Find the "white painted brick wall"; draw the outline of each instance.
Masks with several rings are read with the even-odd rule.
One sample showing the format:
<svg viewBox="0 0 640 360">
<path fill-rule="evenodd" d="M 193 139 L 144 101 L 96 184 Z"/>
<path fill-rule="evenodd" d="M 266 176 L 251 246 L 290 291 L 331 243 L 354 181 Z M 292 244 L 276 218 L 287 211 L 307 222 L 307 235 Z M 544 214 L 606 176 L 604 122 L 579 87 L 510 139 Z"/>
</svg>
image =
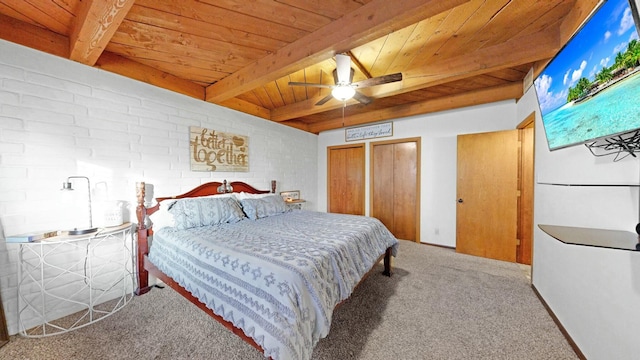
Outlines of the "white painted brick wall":
<svg viewBox="0 0 640 360">
<path fill-rule="evenodd" d="M 62 182 L 72 175 L 88 176 L 91 180 L 95 204 L 102 200 L 126 200 L 129 214 L 133 219 L 135 204 L 135 183 L 142 180 L 153 185 L 155 196 L 171 195 L 184 192 L 204 182 L 221 180 L 244 181 L 258 188 L 269 189 L 271 180 L 277 180 L 279 190 L 300 190 L 307 202 L 306 209 L 314 209 L 317 202 L 317 136 L 151 86 L 0 40 L 0 172 L 0 234 L 12 234 L 44 229 L 56 229 L 81 220 L 68 218 L 72 207 L 59 191 Z M 189 161 L 189 126 L 204 127 L 248 136 L 250 147 L 250 172 L 191 172 Z M 0 287 L 10 334 L 17 333 L 17 246 L 0 241 Z M 94 221 L 98 223 L 101 217 L 94 208 Z M 76 188 L 83 192 L 85 184 L 79 182 Z M 69 256 L 68 262 L 78 261 L 74 256 Z M 99 183 L 102 189 L 97 199 Z"/>
</svg>

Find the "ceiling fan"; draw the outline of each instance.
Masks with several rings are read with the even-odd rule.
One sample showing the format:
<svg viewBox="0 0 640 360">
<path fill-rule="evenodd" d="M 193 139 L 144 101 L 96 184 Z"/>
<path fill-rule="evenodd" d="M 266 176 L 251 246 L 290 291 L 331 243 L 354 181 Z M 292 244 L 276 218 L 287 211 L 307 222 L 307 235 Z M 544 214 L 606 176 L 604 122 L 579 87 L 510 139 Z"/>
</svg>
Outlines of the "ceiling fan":
<svg viewBox="0 0 640 360">
<path fill-rule="evenodd" d="M 352 83 L 354 71 L 351 67 L 351 59 L 348 55 L 340 54 L 336 54 L 336 68 L 333 73 L 335 85 L 330 85 L 300 82 L 289 82 L 289 85 L 296 86 L 306 86 L 326 88 L 331 88 L 332 92 L 314 105 L 322 105 L 333 98 L 345 102 L 350 99 L 353 98 L 361 103 L 366 105 L 372 102 L 373 99 L 359 92 L 358 89 L 373 86 L 400 81 L 402 80 L 402 73 L 397 73 L 375 77 Z"/>
</svg>

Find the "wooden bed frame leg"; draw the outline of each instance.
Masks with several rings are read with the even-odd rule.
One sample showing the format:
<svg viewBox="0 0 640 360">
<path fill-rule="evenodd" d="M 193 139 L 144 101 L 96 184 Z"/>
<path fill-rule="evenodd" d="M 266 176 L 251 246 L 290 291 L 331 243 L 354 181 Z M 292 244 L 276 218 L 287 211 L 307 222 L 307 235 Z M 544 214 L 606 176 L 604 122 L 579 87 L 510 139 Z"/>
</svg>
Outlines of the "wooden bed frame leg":
<svg viewBox="0 0 640 360">
<path fill-rule="evenodd" d="M 149 277 L 148 272 L 144 267 L 144 258 L 148 252 L 148 230 L 145 225 L 146 211 L 146 207 L 144 206 L 145 190 L 145 182 L 137 183 L 137 191 L 136 191 L 138 206 L 137 204 L 136 213 L 138 223 L 137 228 L 137 267 L 138 275 L 137 273 L 138 286 L 136 290 L 134 291 L 135 295 L 142 295 L 150 291 L 151 287 L 148 286 L 148 279 Z"/>
<path fill-rule="evenodd" d="M 138 275 L 137 273 L 138 286 L 134 293 L 139 296 L 148 292 L 152 289 L 148 284 L 149 276 L 148 272 L 144 266 L 144 257 L 148 251 L 148 244 L 146 239 L 148 230 L 145 228 L 140 228 L 139 224 L 138 233 L 138 238 L 137 261 L 137 267 Z M 140 240 L 141 236 L 145 236 L 143 241 Z"/>
<path fill-rule="evenodd" d="M 392 250 L 390 246 L 386 251 L 385 253 L 384 260 L 384 268 L 383 275 L 391 277 L 392 274 L 391 265 Z"/>
</svg>

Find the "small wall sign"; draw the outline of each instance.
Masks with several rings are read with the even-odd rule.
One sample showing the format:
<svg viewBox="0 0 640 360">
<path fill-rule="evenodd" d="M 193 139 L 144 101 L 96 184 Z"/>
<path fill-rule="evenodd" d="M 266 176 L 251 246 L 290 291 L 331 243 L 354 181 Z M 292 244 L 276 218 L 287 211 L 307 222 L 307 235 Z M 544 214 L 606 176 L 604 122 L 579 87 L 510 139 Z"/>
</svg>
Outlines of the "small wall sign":
<svg viewBox="0 0 640 360">
<path fill-rule="evenodd" d="M 345 141 L 353 141 L 374 138 L 386 137 L 393 136 L 393 122 L 388 122 L 377 124 L 345 129 Z"/>
<path fill-rule="evenodd" d="M 208 171 L 249 172 L 249 140 L 247 136 L 221 132 L 215 130 L 196 127 L 190 127 L 190 147 L 191 171 Z"/>
<path fill-rule="evenodd" d="M 296 191 L 286 191 L 280 192 L 281 197 L 287 202 L 291 202 L 301 200 L 300 197 L 300 191 L 298 190 L 294 190 Z"/>
</svg>

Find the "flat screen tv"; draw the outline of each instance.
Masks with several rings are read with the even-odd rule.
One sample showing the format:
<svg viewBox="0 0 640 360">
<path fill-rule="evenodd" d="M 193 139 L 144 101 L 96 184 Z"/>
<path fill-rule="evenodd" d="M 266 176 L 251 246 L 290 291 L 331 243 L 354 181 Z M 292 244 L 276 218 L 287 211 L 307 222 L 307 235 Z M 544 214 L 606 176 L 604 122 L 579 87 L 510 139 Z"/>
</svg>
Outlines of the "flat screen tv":
<svg viewBox="0 0 640 360">
<path fill-rule="evenodd" d="M 550 151 L 580 144 L 586 144 L 596 140 L 630 133 L 640 128 L 640 43 L 636 26 L 638 17 L 635 2 L 632 7 L 627 0 L 608 0 L 601 5 L 580 29 L 551 61 L 534 81 L 535 88 L 541 111 L 543 124 Z"/>
</svg>

